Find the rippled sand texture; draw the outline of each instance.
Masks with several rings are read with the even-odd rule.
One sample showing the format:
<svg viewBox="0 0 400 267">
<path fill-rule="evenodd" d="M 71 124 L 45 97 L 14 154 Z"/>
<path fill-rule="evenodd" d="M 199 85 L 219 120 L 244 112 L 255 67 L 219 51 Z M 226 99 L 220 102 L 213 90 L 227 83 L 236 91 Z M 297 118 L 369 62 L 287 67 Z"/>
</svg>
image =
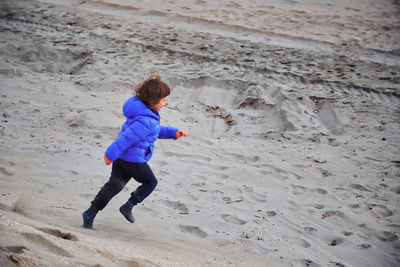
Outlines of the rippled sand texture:
<svg viewBox="0 0 400 267">
<path fill-rule="evenodd" d="M 9 266 L 392 266 L 399 266 L 400 140 L 400 22 L 398 1 L 164 1 L 77 1 L 73 0 L 13 1 L 0 1 L 0 137 L 0 265 Z M 123 121 L 122 103 L 133 94 L 132 85 L 145 78 L 154 69 L 161 71 L 164 80 L 173 87 L 168 106 L 161 111 L 162 124 L 175 126 L 189 133 L 189 137 L 176 141 L 157 140 L 155 155 L 149 163 L 159 181 L 156 191 L 133 211 L 138 221 L 132 225 L 120 215 L 118 209 L 138 185 L 133 181 L 96 217 L 94 231 L 82 229 L 81 215 L 102 185 L 108 180 L 110 169 L 102 160 L 105 149 L 116 137 Z"/>
<path fill-rule="evenodd" d="M 250 1 L 213 1 L 209 0 L 167 1 L 162 4 L 155 1 L 138 0 L 134 2 L 125 0 L 103 0 L 98 2 L 130 7 L 140 10 L 152 11 L 159 16 L 174 16 L 178 21 L 188 20 L 192 23 L 207 24 L 212 28 L 217 28 L 225 26 L 233 30 L 253 32 L 261 34 L 271 35 L 270 37 L 280 36 L 289 37 L 293 40 L 319 41 L 325 43 L 338 44 L 382 51 L 398 51 L 400 46 L 398 41 L 400 36 L 399 32 L 398 1 L 375 0 L 359 1 L 349 0 L 323 1 L 303 0 L 299 1 L 283 0 L 264 1 L 260 0 Z"/>
</svg>

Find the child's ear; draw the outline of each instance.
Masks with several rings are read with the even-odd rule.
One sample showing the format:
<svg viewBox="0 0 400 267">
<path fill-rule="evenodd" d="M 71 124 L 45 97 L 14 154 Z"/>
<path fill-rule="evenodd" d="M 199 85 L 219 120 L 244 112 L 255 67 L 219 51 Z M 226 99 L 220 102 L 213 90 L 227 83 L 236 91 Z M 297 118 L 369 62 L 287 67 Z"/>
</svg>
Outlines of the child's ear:
<svg viewBox="0 0 400 267">
<path fill-rule="evenodd" d="M 149 105 L 150 103 L 150 107 L 152 107 L 153 108 L 158 102 L 154 100 L 150 101 Z"/>
</svg>

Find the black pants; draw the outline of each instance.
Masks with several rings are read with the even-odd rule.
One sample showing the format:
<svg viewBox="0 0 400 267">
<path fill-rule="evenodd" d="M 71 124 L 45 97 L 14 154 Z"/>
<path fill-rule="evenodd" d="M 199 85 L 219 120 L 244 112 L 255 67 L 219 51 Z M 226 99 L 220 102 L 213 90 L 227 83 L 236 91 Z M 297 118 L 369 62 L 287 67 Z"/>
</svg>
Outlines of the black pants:
<svg viewBox="0 0 400 267">
<path fill-rule="evenodd" d="M 157 180 L 147 163 L 135 163 L 129 162 L 122 160 L 118 159 L 113 163 L 111 176 L 109 180 L 101 189 L 98 193 L 95 198 L 91 203 L 99 210 L 102 210 L 109 202 L 112 198 L 122 190 L 130 179 L 133 178 L 141 184 L 135 191 L 131 193 L 131 196 L 129 200 L 132 204 L 136 204 L 141 202 L 150 195 L 157 185 Z"/>
</svg>

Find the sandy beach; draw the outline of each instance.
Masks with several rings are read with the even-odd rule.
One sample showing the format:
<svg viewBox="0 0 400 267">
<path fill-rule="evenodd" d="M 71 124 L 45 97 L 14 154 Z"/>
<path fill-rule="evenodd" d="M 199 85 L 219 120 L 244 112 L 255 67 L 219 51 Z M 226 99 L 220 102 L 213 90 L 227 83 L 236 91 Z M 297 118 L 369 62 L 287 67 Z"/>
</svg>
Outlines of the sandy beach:
<svg viewBox="0 0 400 267">
<path fill-rule="evenodd" d="M 330 266 L 391 267 L 400 265 L 400 30 L 400 2 L 388 0 L 349 0 L 321 1 L 312 0 L 230 1 L 193 0 L 184 1 L 116 0 L 2 0 L 0 4 L 0 141 L 0 266 Z M 111 168 L 102 161 L 105 150 L 116 138 L 123 122 L 122 104 L 134 94 L 132 86 L 146 78 L 154 70 L 158 70 L 172 89 L 168 106 L 161 111 L 161 124 L 185 130 L 190 136 L 179 140 L 157 140 L 153 158 L 149 162 L 159 182 L 155 192 L 133 210 L 137 223 L 131 224 L 117 211 L 139 184 L 132 180 L 95 219 L 95 231 L 82 228 L 82 214 L 103 184 L 109 179 Z"/>
</svg>

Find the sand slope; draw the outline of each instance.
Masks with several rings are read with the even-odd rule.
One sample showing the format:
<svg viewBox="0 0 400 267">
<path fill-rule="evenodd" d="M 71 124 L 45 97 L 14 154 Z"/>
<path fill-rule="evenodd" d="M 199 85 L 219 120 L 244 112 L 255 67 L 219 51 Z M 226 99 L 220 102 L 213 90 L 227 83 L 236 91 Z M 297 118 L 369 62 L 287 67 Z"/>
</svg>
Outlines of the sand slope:
<svg viewBox="0 0 400 267">
<path fill-rule="evenodd" d="M 261 1 L 232 1 L 216 4 L 212 1 L 170 1 L 161 6 L 152 1 L 78 1 L 1 1 L 0 6 L 0 99 L 1 113 L 0 136 L 0 264 L 7 266 L 356 266 L 396 266 L 400 264 L 398 232 L 400 228 L 400 166 L 399 31 L 398 2 L 387 1 L 337 1 L 327 4 L 322 1 L 271 1 L 266 5 Z M 123 102 L 132 95 L 131 86 L 146 77 L 155 68 L 173 88 L 168 107 L 161 112 L 162 124 L 179 127 L 189 133 L 189 137 L 178 141 L 157 140 L 155 155 L 149 163 L 160 181 L 156 191 L 142 204 L 135 208 L 136 224 L 129 224 L 117 210 L 137 185 L 133 180 L 96 218 L 94 231 L 82 229 L 81 214 L 111 174 L 102 159 L 105 149 L 114 140 L 124 119 L 121 111 Z"/>
</svg>

